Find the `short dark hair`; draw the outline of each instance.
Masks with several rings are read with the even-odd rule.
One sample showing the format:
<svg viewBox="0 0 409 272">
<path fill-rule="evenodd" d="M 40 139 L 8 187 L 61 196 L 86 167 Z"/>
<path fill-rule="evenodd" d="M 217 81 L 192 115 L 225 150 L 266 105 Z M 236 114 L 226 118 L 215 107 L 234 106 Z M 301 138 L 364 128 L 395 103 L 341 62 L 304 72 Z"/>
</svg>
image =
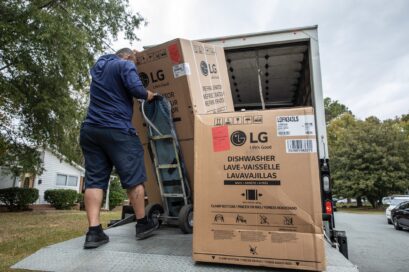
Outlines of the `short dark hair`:
<svg viewBox="0 0 409 272">
<path fill-rule="evenodd" d="M 123 48 L 119 50 L 114 54 L 121 58 L 125 57 L 127 55 L 132 55 L 133 53 L 133 51 L 129 48 Z"/>
</svg>

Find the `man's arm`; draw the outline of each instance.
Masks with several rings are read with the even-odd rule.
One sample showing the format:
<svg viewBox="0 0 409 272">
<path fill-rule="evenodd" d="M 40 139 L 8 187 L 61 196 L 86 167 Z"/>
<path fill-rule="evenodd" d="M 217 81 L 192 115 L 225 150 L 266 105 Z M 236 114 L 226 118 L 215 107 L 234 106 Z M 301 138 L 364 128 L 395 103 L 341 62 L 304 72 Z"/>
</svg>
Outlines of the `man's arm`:
<svg viewBox="0 0 409 272">
<path fill-rule="evenodd" d="M 153 98 L 153 93 L 145 89 L 142 82 L 139 77 L 136 67 L 132 62 L 128 61 L 126 61 L 122 68 L 121 75 L 122 80 L 126 89 L 130 92 L 132 96 L 138 99 L 142 99 L 149 100 Z"/>
</svg>

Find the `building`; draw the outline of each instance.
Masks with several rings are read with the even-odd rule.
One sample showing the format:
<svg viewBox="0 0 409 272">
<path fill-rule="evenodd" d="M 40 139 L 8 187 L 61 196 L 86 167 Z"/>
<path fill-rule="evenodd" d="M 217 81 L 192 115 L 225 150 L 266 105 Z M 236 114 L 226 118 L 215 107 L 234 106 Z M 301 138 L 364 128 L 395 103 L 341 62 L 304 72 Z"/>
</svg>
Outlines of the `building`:
<svg viewBox="0 0 409 272">
<path fill-rule="evenodd" d="M 28 174 L 23 175 L 21 178 L 17 177 L 13 177 L 5 167 L 0 167 L 0 188 L 16 187 L 35 188 L 39 189 L 39 198 L 35 204 L 48 204 L 44 199 L 44 191 L 51 189 L 72 189 L 81 192 L 83 185 L 83 179 L 85 172 L 84 168 L 75 163 L 70 163 L 65 160 L 64 156 L 61 155 L 48 149 L 41 152 L 41 156 L 44 170 L 41 175 L 35 176 Z"/>
</svg>

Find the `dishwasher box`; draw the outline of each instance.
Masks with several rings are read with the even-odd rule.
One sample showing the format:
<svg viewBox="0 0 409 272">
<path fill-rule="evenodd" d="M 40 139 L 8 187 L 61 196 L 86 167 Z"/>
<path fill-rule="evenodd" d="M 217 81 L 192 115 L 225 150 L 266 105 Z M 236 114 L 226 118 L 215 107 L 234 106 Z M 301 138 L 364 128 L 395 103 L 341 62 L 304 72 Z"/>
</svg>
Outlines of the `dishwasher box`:
<svg viewBox="0 0 409 272">
<path fill-rule="evenodd" d="M 196 115 L 194 147 L 195 148 L 194 199 L 193 259 L 197 261 L 310 270 L 325 270 L 324 241 L 323 234 L 320 189 L 319 164 L 317 154 L 317 142 L 313 109 L 307 107 L 286 109 L 227 113 L 208 115 Z"/>
</svg>

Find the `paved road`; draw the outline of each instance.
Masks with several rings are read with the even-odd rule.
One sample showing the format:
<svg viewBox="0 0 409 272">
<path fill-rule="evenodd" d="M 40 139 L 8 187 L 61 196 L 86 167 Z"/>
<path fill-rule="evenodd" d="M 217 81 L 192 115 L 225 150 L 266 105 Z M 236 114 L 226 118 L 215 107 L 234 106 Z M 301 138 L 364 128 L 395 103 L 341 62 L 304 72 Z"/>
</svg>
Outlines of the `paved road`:
<svg viewBox="0 0 409 272">
<path fill-rule="evenodd" d="M 350 261 L 358 266 L 360 272 L 409 272 L 409 231 L 396 231 L 393 226 L 386 223 L 386 219 L 384 215 L 359 214 L 336 212 L 335 215 L 336 228 L 347 231 L 349 254 Z"/>
</svg>

